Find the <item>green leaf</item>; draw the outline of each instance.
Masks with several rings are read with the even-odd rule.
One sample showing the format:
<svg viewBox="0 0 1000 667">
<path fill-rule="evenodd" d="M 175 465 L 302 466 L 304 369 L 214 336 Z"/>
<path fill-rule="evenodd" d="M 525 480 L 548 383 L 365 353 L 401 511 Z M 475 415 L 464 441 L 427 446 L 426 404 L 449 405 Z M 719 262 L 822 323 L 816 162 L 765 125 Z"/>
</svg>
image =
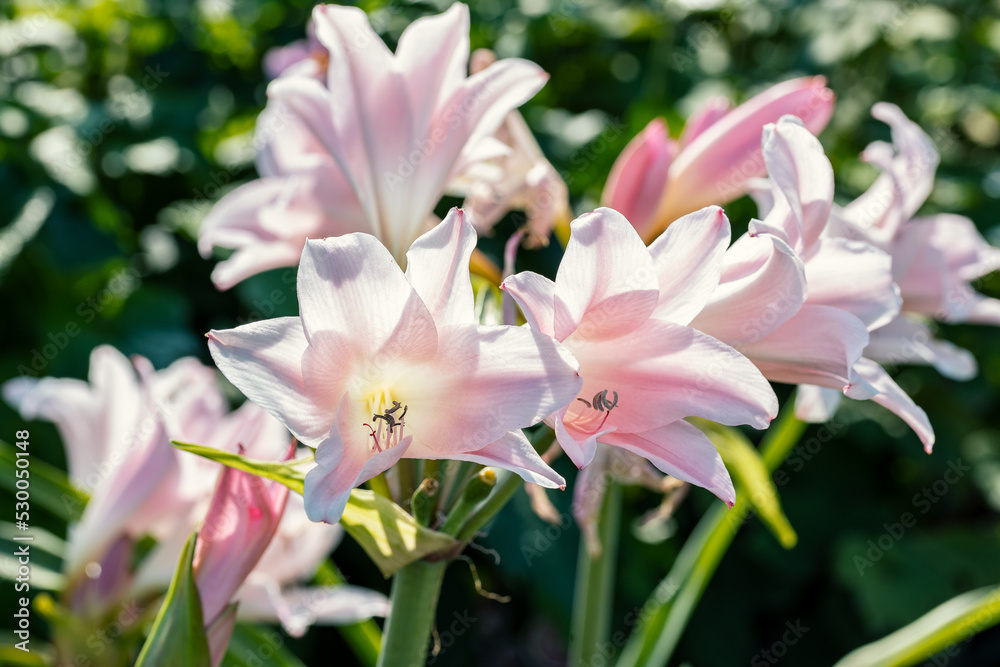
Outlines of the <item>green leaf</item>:
<svg viewBox="0 0 1000 667">
<path fill-rule="evenodd" d="M 986 587 L 962 594 L 938 606 L 912 623 L 877 641 L 856 649 L 836 663 L 835 667 L 904 667 L 918 663 L 946 648 L 1000 623 L 1000 587 Z"/>
<path fill-rule="evenodd" d="M 152 630 L 143 647 L 135 667 L 210 667 L 211 662 L 207 637 L 205 632 L 200 599 L 194 580 L 192 568 L 198 533 L 193 533 L 186 543 L 165 599 L 154 622 Z"/>
<path fill-rule="evenodd" d="M 776 488 L 766 465 L 759 452 L 747 438 L 737 430 L 700 419 L 691 419 L 692 422 L 708 435 L 719 451 L 736 484 L 738 494 L 745 494 L 750 504 L 783 547 L 790 550 L 797 542 L 797 536 L 781 507 Z"/>
<path fill-rule="evenodd" d="M 386 578 L 404 566 L 433 553 L 454 548 L 459 543 L 451 537 L 420 525 L 413 517 L 393 502 L 369 490 L 354 489 L 340 521 L 348 533 L 358 542 Z"/>
<path fill-rule="evenodd" d="M 348 533 L 360 544 L 385 577 L 389 577 L 400 568 L 433 553 L 453 548 L 458 544 L 453 538 L 418 524 L 414 518 L 391 500 L 368 490 L 355 489 L 351 495 L 340 522 Z M 299 494 L 303 493 L 304 473 L 294 467 L 310 460 L 303 459 L 286 463 L 279 463 L 255 460 L 236 454 L 198 445 L 174 442 L 176 447 L 237 469 L 282 483 Z"/>
<path fill-rule="evenodd" d="M 31 486 L 31 502 L 47 510 L 57 516 L 69 522 L 78 520 L 89 499 L 88 495 L 72 486 L 65 472 L 32 455 L 29 459 L 29 467 Z M 0 440 L 0 468 L 13 470 L 16 465 L 16 449 L 7 442 Z M 0 486 L 15 494 L 15 475 L 11 474 L 0 475 Z"/>
<path fill-rule="evenodd" d="M 305 667 L 304 663 L 297 658 L 285 645 L 285 636 L 275 629 L 251 625 L 237 624 L 235 628 L 222 663 L 223 667 L 253 667 L 263 665 L 270 667 Z"/>
<path fill-rule="evenodd" d="M 209 447 L 172 441 L 174 446 L 184 451 L 192 453 L 217 462 L 221 464 L 281 483 L 301 495 L 304 487 L 304 473 L 294 467 L 309 461 L 312 457 L 288 462 L 274 462 L 251 459 L 241 455 Z"/>
<path fill-rule="evenodd" d="M 32 639 L 31 652 L 25 652 L 11 645 L 0 646 L 0 664 L 7 665 L 10 667 L 47 667 L 51 664 L 52 656 L 49 656 L 47 661 L 35 646 Z"/>
</svg>

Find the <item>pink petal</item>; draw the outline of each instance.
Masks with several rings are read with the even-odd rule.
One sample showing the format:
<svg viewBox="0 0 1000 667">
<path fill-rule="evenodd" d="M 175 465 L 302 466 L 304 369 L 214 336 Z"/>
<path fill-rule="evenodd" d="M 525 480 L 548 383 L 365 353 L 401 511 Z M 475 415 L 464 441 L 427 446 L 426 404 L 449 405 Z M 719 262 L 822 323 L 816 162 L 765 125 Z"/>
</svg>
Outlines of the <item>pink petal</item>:
<svg viewBox="0 0 1000 667">
<path fill-rule="evenodd" d="M 802 252 L 808 252 L 818 239 L 829 220 L 833 196 L 833 169 L 820 143 L 806 128 L 800 120 L 793 116 L 784 116 L 775 124 L 764 127 L 762 143 L 763 155 L 768 174 L 782 194 L 790 209 L 793 218 L 784 222 L 784 227 L 793 248 Z"/>
<path fill-rule="evenodd" d="M 171 510 L 168 500 L 178 480 L 177 451 L 170 444 L 162 423 L 152 405 L 147 404 L 141 407 L 130 436 L 123 445 L 127 455 L 121 463 L 103 477 L 99 485 L 91 489 L 92 495 L 68 545 L 65 569 L 72 576 L 81 572 L 85 565 L 92 560 L 101 560 L 104 550 L 123 533 L 134 534 L 137 538 L 158 517 Z"/>
<path fill-rule="evenodd" d="M 659 295 L 656 273 L 650 254 L 634 229 L 622 215 L 610 209 L 600 208 L 593 212 L 580 217 L 571 224 L 571 236 L 557 273 L 555 293 L 554 330 L 556 339 L 562 341 L 573 333 L 577 339 L 597 340 L 622 334 L 635 329 L 648 319 L 656 305 Z"/>
<path fill-rule="evenodd" d="M 892 276 L 892 258 L 884 252 L 865 242 L 838 238 L 823 238 L 814 247 L 814 252 L 805 262 L 806 279 L 808 284 L 808 303 L 814 305 L 825 305 L 839 308 L 855 315 L 871 330 L 888 323 L 898 314 L 902 301 Z"/>
<path fill-rule="evenodd" d="M 658 205 L 667 187 L 667 172 L 677 150 L 676 142 L 670 138 L 665 121 L 659 117 L 650 122 L 642 132 L 630 141 L 613 165 L 604 188 L 601 201 L 602 205 L 618 211 L 624 215 L 644 237 L 649 231 Z"/>
<path fill-rule="evenodd" d="M 686 121 L 679 140 L 679 146 L 682 151 L 695 139 L 702 134 L 710 127 L 728 114 L 731 108 L 731 103 L 727 98 L 720 96 L 712 96 L 705 100 Z"/>
<path fill-rule="evenodd" d="M 383 594 L 359 586 L 341 585 L 339 586 L 307 587 L 293 587 L 280 593 L 281 603 L 278 607 L 278 616 L 284 629 L 293 637 L 302 637 L 311 625 L 349 625 L 373 617 L 387 617 L 390 608 L 389 601 Z"/>
<path fill-rule="evenodd" d="M 201 598 L 204 622 L 209 625 L 221 614 L 263 554 L 275 533 L 284 510 L 289 491 L 286 486 L 233 468 L 224 467 L 220 477 L 203 525 L 199 532 L 194 561 L 195 578 Z"/>
<path fill-rule="evenodd" d="M 474 325 L 457 325 L 442 329 L 438 355 L 431 366 L 414 368 L 412 377 L 397 384 L 405 394 L 409 410 L 406 417 L 407 433 L 413 434 L 416 446 L 439 452 L 441 458 L 480 450 L 505 436 L 507 432 L 535 424 L 573 399 L 581 386 L 576 360 L 549 336 L 523 327 L 489 327 Z"/>
<path fill-rule="evenodd" d="M 648 460 L 663 472 L 683 481 L 708 489 L 731 507 L 735 501 L 735 492 L 731 478 L 718 452 L 707 436 L 694 426 L 684 421 L 677 421 L 647 432 L 633 433 L 613 432 L 602 437 L 602 442 L 624 448 Z"/>
<path fill-rule="evenodd" d="M 833 389 L 811 385 L 799 385 L 796 390 L 795 399 L 795 415 L 798 419 L 810 423 L 823 423 L 828 421 L 832 418 L 843 399 L 844 394 L 840 391 Z"/>
<path fill-rule="evenodd" d="M 903 364 L 918 364 L 933 365 L 943 376 L 956 380 L 969 380 L 977 374 L 976 360 L 971 353 L 946 341 L 935 339 L 928 326 L 914 318 L 903 315 L 871 333 L 869 345 L 865 349 L 864 356 L 883 365 L 893 367 Z"/>
<path fill-rule="evenodd" d="M 925 412 L 902 390 L 878 364 L 871 360 L 862 358 L 855 366 L 855 370 L 869 383 L 878 390 L 878 394 L 870 399 L 893 412 L 911 427 L 921 440 L 927 453 L 931 453 L 935 439 L 934 432 Z"/>
<path fill-rule="evenodd" d="M 395 58 L 399 65 L 405 72 L 405 78 L 413 111 L 413 125 L 418 128 L 430 126 L 436 109 L 451 96 L 465 78 L 470 55 L 469 33 L 470 29 L 469 9 L 465 4 L 455 3 L 442 14 L 420 18 L 408 25 L 399 38 Z"/>
<path fill-rule="evenodd" d="M 770 234 L 745 235 L 736 241 L 724 255 L 721 282 L 708 303 L 689 325 L 737 348 L 764 337 L 783 324 L 800 309 L 806 298 L 805 269 L 800 259 L 784 241 Z"/>
<path fill-rule="evenodd" d="M 602 428 L 614 427 L 619 434 L 648 431 L 689 416 L 698 416 L 725 424 L 749 424 L 757 428 L 766 428 L 777 412 L 777 400 L 770 386 L 754 365 L 734 349 L 705 334 L 690 328 L 656 320 L 649 320 L 646 324 L 626 336 L 589 345 L 578 354 L 584 383 L 580 396 L 588 400 L 600 391 L 618 392 L 619 404 L 606 414 L 588 407 L 580 400 L 569 405 L 566 423 L 571 422 L 588 431 L 596 431 L 596 422 L 603 422 Z"/>
<path fill-rule="evenodd" d="M 518 430 L 509 432 L 498 440 L 478 450 L 457 454 L 449 454 L 448 459 L 467 461 L 483 465 L 497 467 L 511 471 L 529 482 L 548 488 L 565 488 L 566 484 L 565 480 L 542 460 L 522 432 Z M 411 446 L 407 456 L 411 458 L 435 458 L 437 453 L 433 450 Z"/>
<path fill-rule="evenodd" d="M 402 351 L 411 359 L 431 358 L 437 346 L 437 333 L 433 317 L 384 246 L 375 237 L 364 234 L 352 234 L 320 241 L 309 241 L 304 249 L 299 269 L 297 290 L 303 326 L 307 338 L 311 339 L 317 332 L 325 331 L 352 342 L 355 353 L 367 359 L 386 353 L 395 355 Z"/>
<path fill-rule="evenodd" d="M 569 409 L 564 407 L 553 415 L 551 421 L 558 443 L 563 451 L 578 468 L 585 469 L 592 464 L 599 449 L 597 440 L 616 429 L 613 425 L 599 424 L 595 427 L 590 424 L 585 424 L 590 430 L 581 429 L 576 425 L 577 415 L 567 418 Z"/>
<path fill-rule="evenodd" d="M 474 322 L 474 296 L 469 273 L 469 262 L 476 245 L 476 231 L 466 219 L 462 209 L 453 208 L 440 224 L 417 239 L 407 252 L 406 278 L 426 305 L 438 326 L 453 324 L 469 324 Z"/>
<path fill-rule="evenodd" d="M 580 471 L 574 482 L 573 493 L 572 513 L 586 541 L 591 554 L 597 555 L 601 554 L 601 545 L 598 534 L 598 524 L 605 495 L 610 478 L 610 474 L 608 470 L 609 446 L 604 445 L 598 447 L 592 461 Z"/>
<path fill-rule="evenodd" d="M 529 271 L 525 271 L 506 278 L 501 285 L 501 289 L 509 292 L 518 304 L 527 322 L 531 328 L 547 335 L 554 336 L 554 305 L 555 283 L 541 275 Z"/>
<path fill-rule="evenodd" d="M 209 349 L 216 364 L 226 377 L 251 400 L 276 417 L 304 444 L 315 446 L 327 437 L 333 421 L 331 414 L 313 401 L 302 374 L 303 357 L 308 346 L 300 319 L 295 316 L 252 323 L 234 329 L 209 332 Z"/>
<path fill-rule="evenodd" d="M 708 205 L 726 203 L 745 193 L 748 179 L 764 175 L 764 163 L 760 150 L 761 132 L 765 124 L 776 122 L 782 115 L 791 114 L 803 119 L 807 128 L 816 135 L 824 128 L 832 113 L 834 94 L 825 87 L 825 79 L 820 76 L 790 80 L 776 85 L 747 101 L 711 125 L 678 154 L 669 171 L 670 185 L 657 213 L 657 224 L 661 229 L 680 216 Z"/>
<path fill-rule="evenodd" d="M 781 326 L 762 339 L 740 346 L 740 351 L 751 359 L 769 380 L 793 384 L 813 384 L 843 390 L 851 383 L 851 369 L 858 360 L 868 342 L 868 333 L 863 323 L 848 312 L 832 307 L 807 304 Z"/>
<path fill-rule="evenodd" d="M 648 247 L 658 276 L 660 297 L 652 316 L 679 324 L 688 324 L 703 308 L 719 284 L 725 254 L 730 241 L 730 223 L 720 207 L 708 207 L 678 219 Z"/>
</svg>

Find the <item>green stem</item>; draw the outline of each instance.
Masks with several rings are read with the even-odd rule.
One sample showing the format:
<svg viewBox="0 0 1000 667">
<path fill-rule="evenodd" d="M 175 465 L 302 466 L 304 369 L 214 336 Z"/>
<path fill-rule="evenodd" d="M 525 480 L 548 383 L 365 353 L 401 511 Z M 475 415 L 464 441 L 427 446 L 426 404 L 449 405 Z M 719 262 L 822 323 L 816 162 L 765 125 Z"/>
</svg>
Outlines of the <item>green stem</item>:
<svg viewBox="0 0 1000 667">
<path fill-rule="evenodd" d="M 399 474 L 399 483 L 400 493 L 399 504 L 404 507 L 408 507 L 409 501 L 416 487 L 416 468 L 418 461 L 410 459 L 404 459 L 398 463 L 397 467 Z"/>
<path fill-rule="evenodd" d="M 457 539 L 464 542 L 472 539 L 507 503 L 514 496 L 515 492 L 523 486 L 523 480 L 518 476 L 512 473 L 507 473 L 506 477 L 496 486 L 485 501 L 474 511 L 468 517 L 461 527 L 457 534 Z"/>
<path fill-rule="evenodd" d="M 379 654 L 382 637 L 382 633 L 375 621 L 369 619 L 352 624 L 338 626 L 338 630 L 361 663 L 366 667 L 375 667 Z M 343 585 L 348 582 L 332 562 L 326 560 L 321 566 L 314 579 L 315 584 L 328 586 Z"/>
<path fill-rule="evenodd" d="M 749 503 L 745 496 L 740 496 L 731 510 L 717 504 L 703 517 L 682 549 L 669 573 L 643 607 L 647 620 L 639 625 L 633 633 L 616 665 L 622 667 L 666 665 L 670 658 L 698 602 L 750 509 Z M 794 417 L 793 397 L 786 404 L 761 443 L 761 455 L 769 471 L 773 472 L 785 459 L 798 442 L 808 425 Z"/>
<path fill-rule="evenodd" d="M 604 656 L 603 650 L 610 634 L 610 621 L 621 509 L 621 488 L 609 479 L 598 525 L 598 531 L 601 547 L 601 555 L 593 556 L 585 538 L 581 537 L 574 600 L 571 638 L 568 667 L 585 667 L 592 664 L 595 656 Z"/>
<path fill-rule="evenodd" d="M 425 663 L 430 635 L 435 620 L 437 603 L 445 569 L 448 561 L 429 562 L 415 561 L 402 568 L 394 575 L 390 594 L 391 608 L 385 626 L 382 648 L 378 658 L 377 667 L 422 667 Z"/>
</svg>

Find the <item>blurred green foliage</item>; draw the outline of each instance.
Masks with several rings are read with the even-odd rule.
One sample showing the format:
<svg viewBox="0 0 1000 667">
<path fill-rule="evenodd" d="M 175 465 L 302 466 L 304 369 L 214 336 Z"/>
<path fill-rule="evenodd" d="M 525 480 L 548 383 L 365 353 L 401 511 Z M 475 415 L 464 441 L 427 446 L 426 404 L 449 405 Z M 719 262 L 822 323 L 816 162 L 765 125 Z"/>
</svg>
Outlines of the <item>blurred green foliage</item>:
<svg viewBox="0 0 1000 667">
<path fill-rule="evenodd" d="M 200 218 L 228 187 L 254 176 L 252 130 L 267 88 L 259 63 L 265 50 L 302 38 L 311 6 L 301 0 L 100 1 L 11 0 L 0 12 L 0 291 L 5 309 L 0 335 L 0 379 L 20 374 L 85 377 L 90 349 L 103 342 L 151 358 L 158 367 L 189 353 L 208 360 L 202 332 L 254 319 L 295 313 L 293 269 L 255 276 L 228 293 L 217 293 L 208 279 L 213 263 L 199 258 L 194 243 Z M 575 211 L 594 208 L 614 157 L 653 116 L 666 116 L 674 136 L 700 99 L 718 92 L 740 101 L 774 82 L 800 74 L 825 74 L 838 97 L 837 114 L 821 138 L 837 171 L 839 200 L 849 201 L 877 175 L 856 157 L 868 142 L 889 135 L 867 112 L 876 100 L 894 101 L 933 136 L 944 157 L 927 211 L 957 211 L 973 218 L 987 237 L 1000 244 L 1000 66 L 1000 2 L 705 0 L 615 3 L 592 0 L 483 0 L 472 3 L 473 45 L 537 61 L 553 78 L 523 112 L 570 188 Z M 965 590 L 1000 581 L 1000 331 L 982 326 L 947 326 L 940 335 L 974 351 L 981 374 L 969 383 L 954 383 L 925 368 L 902 368 L 897 379 L 927 411 L 938 434 L 937 450 L 929 457 L 899 420 L 873 405 L 848 402 L 830 427 L 810 429 L 779 485 L 783 505 L 801 539 L 788 553 L 755 520 L 740 534 L 709 589 L 678 652 L 680 661 L 700 665 L 772 664 L 765 655 L 793 622 L 809 629 L 780 659 L 787 666 L 827 664 Z M 475 553 L 484 588 L 513 596 L 506 606 L 478 596 L 461 562 L 450 569 L 439 611 L 440 630 L 455 613 L 476 619 L 467 630 L 443 643 L 437 665 L 562 665 L 579 533 L 570 521 L 568 493 L 552 496 L 566 519 L 561 527 L 547 527 L 532 514 L 522 495 L 501 516 L 481 543 L 500 557 Z M 626 631 L 635 611 L 669 567 L 682 539 L 713 499 L 696 490 L 664 534 L 641 534 L 625 522 L 612 631 Z M 362 4 L 391 44 L 410 21 L 444 5 L 370 2 Z M 358 547 L 347 539 L 335 557 L 351 582 L 387 591 L 388 586 Z M 287 640 L 308 665 L 348 651 L 335 631 L 315 627 L 304 640 Z M 964 646 L 947 664 L 966 667 L 1000 663 L 1000 632 L 993 630 Z M 61 446 L 53 427 L 31 424 L 34 454 L 63 466 Z M 522 255 L 522 266 L 553 272 L 558 249 Z M 627 488 L 626 507 L 632 517 L 655 505 L 655 497 Z M 977 465 L 938 495 L 935 485 L 957 461 Z M 746 198 L 726 208 L 738 232 L 755 212 Z M 10 434 L 24 423 L 6 405 L 0 408 L 0 432 Z M 61 535 L 66 527 L 38 507 L 35 521 Z M 894 526 L 907 511 L 917 520 L 897 538 Z M 513 221 L 482 245 L 495 253 Z M 978 288 L 1000 295 L 1000 278 L 991 276 Z"/>
</svg>

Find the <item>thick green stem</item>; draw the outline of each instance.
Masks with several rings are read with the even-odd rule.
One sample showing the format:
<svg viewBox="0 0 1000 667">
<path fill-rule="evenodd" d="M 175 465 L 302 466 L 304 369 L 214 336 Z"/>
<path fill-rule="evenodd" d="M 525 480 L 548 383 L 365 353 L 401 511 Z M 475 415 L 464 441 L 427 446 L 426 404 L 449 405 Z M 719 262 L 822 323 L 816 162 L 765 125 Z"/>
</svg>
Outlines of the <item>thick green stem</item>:
<svg viewBox="0 0 1000 667">
<path fill-rule="evenodd" d="M 669 573 L 643 607 L 647 618 L 634 631 L 617 663 L 617 667 L 662 666 L 667 664 L 698 602 L 750 509 L 746 496 L 739 496 L 732 509 L 727 509 L 720 505 L 712 508 L 701 520 L 682 549 Z M 808 425 L 794 417 L 794 398 L 789 400 L 763 440 L 761 446 L 761 457 L 770 472 L 778 468 L 798 442 Z"/>
<path fill-rule="evenodd" d="M 391 609 L 385 625 L 382 648 L 377 661 L 377 667 L 421 667 L 425 664 L 429 640 L 435 620 L 437 603 L 447 561 L 432 562 L 415 561 L 402 568 L 394 575 L 391 590 Z"/>
<path fill-rule="evenodd" d="M 618 485 L 609 479 L 598 525 L 601 553 L 595 557 L 591 552 L 586 540 L 581 537 L 574 601 L 568 667 L 585 667 L 592 664 L 595 656 L 599 655 L 603 657 L 610 633 L 610 621 L 614 587 L 615 564 L 617 556 L 619 527 L 621 510 L 621 491 Z"/>
</svg>

